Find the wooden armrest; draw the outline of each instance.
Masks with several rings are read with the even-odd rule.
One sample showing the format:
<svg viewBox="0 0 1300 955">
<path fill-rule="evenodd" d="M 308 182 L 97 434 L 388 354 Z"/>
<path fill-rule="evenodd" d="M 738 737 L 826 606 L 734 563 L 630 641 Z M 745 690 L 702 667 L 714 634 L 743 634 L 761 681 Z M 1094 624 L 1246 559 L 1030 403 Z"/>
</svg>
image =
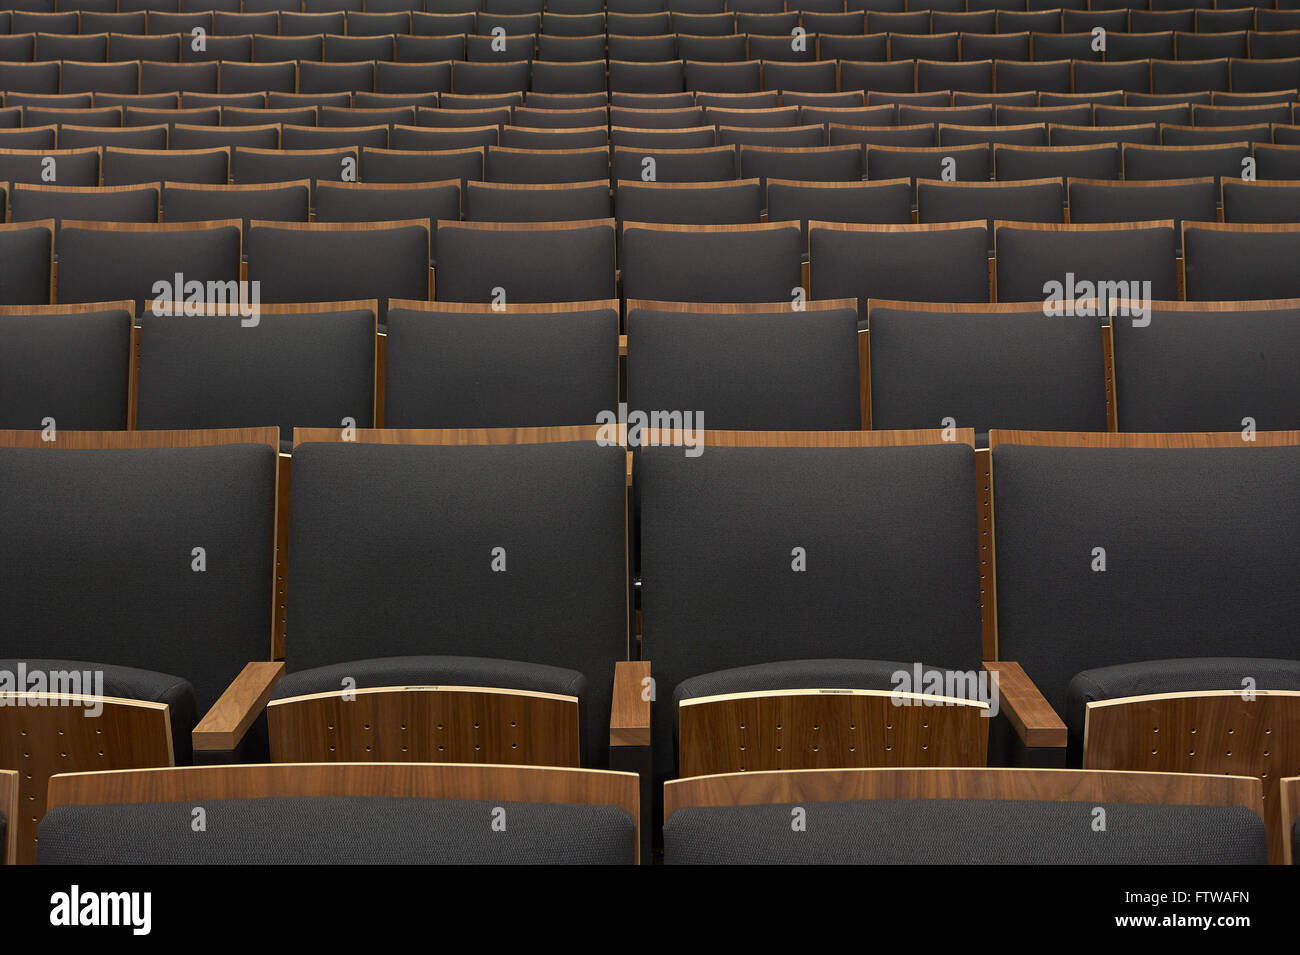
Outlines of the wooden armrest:
<svg viewBox="0 0 1300 955">
<path fill-rule="evenodd" d="M 266 706 L 276 683 L 285 673 L 284 662 L 249 662 L 194 729 L 192 734 L 193 750 L 230 751 L 237 746 L 249 728 Z"/>
<path fill-rule="evenodd" d="M 647 746 L 651 743 L 650 726 L 651 693 L 647 691 L 651 670 L 650 661 L 617 661 L 615 667 L 610 726 L 610 746 Z"/>
<path fill-rule="evenodd" d="M 1028 747 L 1065 747 L 1067 743 L 1067 728 L 1019 663 L 1010 661 L 984 661 L 984 669 L 997 674 L 1000 705 L 1023 743 Z"/>
</svg>

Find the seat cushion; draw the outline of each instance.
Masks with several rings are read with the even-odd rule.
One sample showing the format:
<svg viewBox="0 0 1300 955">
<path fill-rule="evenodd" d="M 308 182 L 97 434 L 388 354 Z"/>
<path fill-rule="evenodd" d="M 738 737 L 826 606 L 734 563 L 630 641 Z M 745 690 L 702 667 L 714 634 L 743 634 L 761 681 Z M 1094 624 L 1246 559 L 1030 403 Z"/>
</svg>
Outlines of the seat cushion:
<svg viewBox="0 0 1300 955">
<path fill-rule="evenodd" d="M 1166 806 L 1113 803 L 956 799 L 916 799 L 682 808 L 673 813 L 664 826 L 664 858 L 672 864 L 1267 864 L 1267 844 L 1263 820 L 1245 807 Z M 1092 824 L 1098 807 L 1105 809 L 1105 831 L 1095 831 Z M 804 809 L 806 827 L 798 832 L 792 824 L 795 809 Z"/>
<path fill-rule="evenodd" d="M 635 824 L 620 807 L 438 799 L 373 797 L 296 797 L 88 806 L 58 806 L 40 822 L 38 864 L 631 864 L 634 858 Z M 191 826 L 197 804 L 205 810 L 207 827 L 201 838 L 194 837 Z M 504 829 L 493 830 L 494 819 L 504 819 Z"/>
<path fill-rule="evenodd" d="M 56 682 L 50 674 L 83 674 L 80 684 L 61 682 L 62 687 L 106 699 L 114 698 L 167 704 L 176 765 L 189 765 L 192 756 L 191 733 L 198 720 L 194 687 L 184 678 L 149 670 L 84 661 L 27 658 L 23 659 L 0 659 L 0 673 L 6 674 L 6 680 L 18 680 L 20 664 L 27 676 L 23 686 L 14 685 L 3 689 L 42 689 L 49 693 Z M 44 687 L 37 687 L 32 678 L 37 673 L 44 674 Z M 102 687 L 98 685 L 98 674 L 102 674 Z"/>
</svg>

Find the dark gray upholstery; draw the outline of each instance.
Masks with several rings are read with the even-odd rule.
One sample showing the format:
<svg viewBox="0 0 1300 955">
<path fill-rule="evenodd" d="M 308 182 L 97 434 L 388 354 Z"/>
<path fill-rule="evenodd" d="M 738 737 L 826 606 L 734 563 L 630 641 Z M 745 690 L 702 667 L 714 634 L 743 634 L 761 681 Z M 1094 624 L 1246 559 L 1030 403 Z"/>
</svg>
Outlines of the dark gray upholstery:
<svg viewBox="0 0 1300 955">
<path fill-rule="evenodd" d="M 588 182 L 603 178 L 608 174 L 609 162 L 608 149 L 604 146 L 584 149 L 569 149 L 544 151 L 507 149 L 500 147 L 487 147 L 484 179 L 489 181 L 508 183 L 555 183 Z"/>
<path fill-rule="evenodd" d="M 444 222 L 436 231 L 434 250 L 438 268 L 435 278 L 435 295 L 438 301 L 492 302 L 495 288 L 504 288 L 507 302 L 526 303 L 605 300 L 614 297 L 615 239 L 612 223 L 540 229 L 523 226 L 500 230 L 471 228 Z"/>
<path fill-rule="evenodd" d="M 465 127 L 433 128 L 401 125 L 392 127 L 389 136 L 389 148 L 397 150 L 420 150 L 424 151 L 462 149 L 499 144 L 500 132 L 497 125 Z"/>
<path fill-rule="evenodd" d="M 629 308 L 627 319 L 628 349 L 628 407 L 647 412 L 658 410 L 689 410 L 703 414 L 707 428 L 727 430 L 858 430 L 861 426 L 855 309 L 747 314 L 678 313 Z"/>
<path fill-rule="evenodd" d="M 1101 179 L 1119 179 L 1122 167 L 1121 155 L 1118 146 L 1110 142 L 1100 144 L 1090 148 L 1068 147 L 1054 140 L 1053 147 L 1047 149 L 1000 145 L 994 147 L 995 166 L 998 180 L 1032 179 L 1058 177 L 1075 177 Z"/>
<path fill-rule="evenodd" d="M 1300 297 L 1300 274 L 1294 266 L 1300 259 L 1300 231 L 1270 231 L 1265 226 L 1261 232 L 1226 232 L 1188 227 L 1184 233 L 1185 253 L 1186 293 L 1188 300 L 1216 301 L 1285 299 Z"/>
<path fill-rule="evenodd" d="M 656 778 L 674 775 L 672 690 L 688 678 L 740 666 L 806 659 L 918 660 L 961 669 L 977 669 L 980 652 L 980 604 L 973 450 L 964 444 L 878 448 L 706 448 L 700 456 L 688 459 L 681 447 L 645 447 L 637 455 L 635 484 L 640 494 L 643 657 L 652 661 L 659 694 L 652 706 Z M 807 571 L 792 570 L 792 549 L 805 548 Z"/>
<path fill-rule="evenodd" d="M 159 317 L 146 312 L 142 319 L 138 422 L 140 429 L 201 429 L 278 425 L 282 441 L 292 441 L 294 427 L 341 427 L 345 418 L 352 418 L 358 427 L 370 427 L 373 421 L 374 345 L 375 315 L 367 310 L 297 314 L 260 314 L 256 324 L 247 328 L 242 317 Z"/>
<path fill-rule="evenodd" d="M 236 186 L 215 186 L 199 189 L 178 188 L 164 183 L 162 203 L 164 220 L 168 222 L 194 222 L 216 220 L 239 217 L 243 219 L 244 234 L 247 235 L 249 219 L 259 219 L 281 222 L 307 222 L 310 210 L 310 188 L 304 184 L 288 184 L 266 189 L 255 189 Z"/>
<path fill-rule="evenodd" d="M 0 181 L 46 184 L 42 174 L 49 168 L 45 160 L 53 157 L 59 184 L 66 186 L 94 186 L 99 184 L 100 159 L 98 151 L 93 149 L 71 151 L 54 150 L 49 152 L 31 151 L 0 154 Z"/>
<path fill-rule="evenodd" d="M 582 673 L 565 668 L 499 659 L 450 656 L 398 656 L 339 663 L 290 673 L 277 683 L 272 698 L 282 700 L 304 695 L 337 691 L 348 684 L 358 689 L 399 685 L 436 686 L 477 686 L 500 687 L 561 695 L 576 696 L 585 704 L 588 682 Z"/>
<path fill-rule="evenodd" d="M 228 180 L 229 154 L 219 147 L 200 154 L 189 152 L 183 155 L 161 151 L 151 155 L 124 152 L 111 147 L 104 150 L 102 175 L 105 186 L 124 185 L 164 181 L 216 184 L 225 184 Z M 124 219 L 123 221 L 147 221 Z"/>
<path fill-rule="evenodd" d="M 616 211 L 621 221 L 706 225 L 759 223 L 764 205 L 762 186 L 758 181 L 717 183 L 699 187 L 682 188 L 680 184 L 654 182 L 650 183 L 633 180 L 618 183 L 616 198 Z"/>
<path fill-rule="evenodd" d="M 206 127 L 177 124 L 169 134 L 170 148 L 174 150 L 204 149 L 236 145 L 262 149 L 276 149 L 279 141 L 279 130 L 277 125 Z"/>
<path fill-rule="evenodd" d="M 769 218 L 773 221 L 800 220 L 806 246 L 807 224 L 810 220 L 838 222 L 911 224 L 913 190 L 909 183 L 863 183 L 826 185 L 811 183 L 769 181 L 767 185 L 767 202 Z"/>
<path fill-rule="evenodd" d="M 113 450 L 0 449 L 0 525 L 5 527 L 4 546 L 0 551 L 0 617 L 6 620 L 3 652 L 12 657 L 34 656 L 97 660 L 180 675 L 193 685 L 199 712 L 204 712 L 247 662 L 268 658 L 273 560 L 275 452 L 268 446 L 234 445 L 219 447 Z M 192 569 L 194 547 L 206 550 L 206 571 Z"/>
<path fill-rule="evenodd" d="M 1047 283 L 1067 284 L 1067 273 L 1073 273 L 1076 288 L 1081 282 L 1151 282 L 1150 295 L 1153 300 L 1170 300 L 1178 298 L 1176 267 L 1176 241 L 1173 228 L 1168 226 L 1140 228 L 1117 226 L 1112 229 L 1089 231 L 1067 229 L 1047 231 L 1025 229 L 1003 224 L 995 231 L 998 300 L 1005 302 L 1045 301 Z M 1131 293 L 1134 297 L 1145 287 L 1140 286 Z"/>
<path fill-rule="evenodd" d="M 396 183 L 437 181 L 449 179 L 482 179 L 483 173 L 484 151 L 480 148 L 434 152 L 417 152 L 363 148 L 361 158 L 361 177 L 363 181 Z"/>
<path fill-rule="evenodd" d="M 1144 661 L 1089 669 L 1075 675 L 1068 685 L 1065 710 L 1062 715 L 1069 730 L 1072 762 L 1078 762 L 1082 755 L 1087 704 L 1091 702 L 1154 694 L 1220 690 L 1242 691 L 1245 686 L 1255 690 L 1300 690 L 1300 660 L 1220 657 Z"/>
<path fill-rule="evenodd" d="M 1155 309 L 1148 325 L 1137 326 L 1122 317 L 1113 323 L 1118 423 L 1120 431 L 1148 432 L 1183 431 L 1240 431 L 1245 417 L 1253 418 L 1258 430 L 1286 430 L 1300 428 L 1300 380 L 1295 373 L 1300 364 L 1300 310 L 1292 309 L 1229 312 L 1163 311 Z"/>
<path fill-rule="evenodd" d="M 414 218 L 428 218 L 432 224 L 440 219 L 459 219 L 461 203 L 460 183 L 448 182 L 424 185 L 417 188 L 395 188 L 391 189 L 361 188 L 351 183 L 321 183 L 316 185 L 313 193 L 316 222 L 369 222 L 392 221 Z"/>
<path fill-rule="evenodd" d="M 385 423 L 388 427 L 451 428 L 560 426 L 596 423 L 600 411 L 617 408 L 618 392 L 617 355 L 619 323 L 617 309 L 539 314 L 469 314 L 392 309 L 388 314 L 385 395 Z"/>
<path fill-rule="evenodd" d="M 759 177 L 765 181 L 769 178 L 821 182 L 862 180 L 864 173 L 864 157 L 861 149 L 842 146 L 793 150 L 744 145 L 740 149 L 740 175 L 746 178 Z"/>
<path fill-rule="evenodd" d="M 688 807 L 677 810 L 664 824 L 665 864 L 1068 865 L 1267 864 L 1267 840 L 1262 819 L 1245 807 L 1147 805 L 1143 804 L 969 799 L 908 799 L 719 807 Z M 793 831 L 791 814 L 797 807 L 806 810 L 806 831 Z M 1106 831 L 1095 832 L 1092 825 L 1098 806 L 1106 811 Z"/>
<path fill-rule="evenodd" d="M 746 230 L 700 229 L 684 231 L 638 228 L 633 224 L 625 224 L 622 233 L 622 290 L 625 298 L 667 301 L 720 302 L 771 302 L 791 300 L 794 289 L 802 285 L 801 271 L 802 245 L 799 227 L 780 228 L 756 227 Z"/>
<path fill-rule="evenodd" d="M 64 124 L 59 129 L 59 143 L 61 148 L 70 149 L 104 147 L 110 146 L 134 149 L 165 150 L 167 140 L 167 127 L 163 125 L 118 128 L 97 126 L 79 127 Z"/>
<path fill-rule="evenodd" d="M 737 154 L 734 146 L 719 146 L 705 149 L 673 149 L 618 147 L 613 148 L 612 170 L 614 181 L 641 180 L 653 168 L 652 182 L 709 182 L 733 179 L 737 176 Z M 653 167 L 646 161 L 653 160 Z"/>
<path fill-rule="evenodd" d="M 286 864 L 335 865 L 632 864 L 635 850 L 635 822 L 620 807 L 467 800 L 378 797 L 301 797 L 248 799 L 206 799 L 199 803 L 163 803 L 59 807 L 45 816 L 41 823 L 38 863 L 58 865 L 282 865 Z M 193 809 L 200 805 L 206 812 L 208 830 L 196 836 L 191 827 Z M 504 809 L 505 830 L 495 832 L 491 825 Z"/>
<path fill-rule="evenodd" d="M 897 231 L 847 231 L 809 226 L 809 253 L 811 294 L 818 299 L 858 298 L 860 319 L 866 318 L 865 301 L 871 299 L 941 302 L 986 302 L 989 297 L 988 257 L 988 229 L 982 225 L 968 228 L 938 229 L 919 227 Z"/>
<path fill-rule="evenodd" d="M 238 184 L 276 183 L 304 179 L 328 181 L 342 181 L 347 159 L 355 172 L 359 149 L 346 147 L 326 151 L 306 150 L 278 150 L 262 151 L 235 146 L 231 163 L 231 181 Z"/>
<path fill-rule="evenodd" d="M 1240 177 L 1243 170 L 1243 161 L 1251 155 L 1250 147 L 1243 143 L 1233 145 L 1212 145 L 1200 147 L 1153 147 L 1129 145 L 1124 148 L 1124 177 L 1129 180 L 1186 178 L 1207 176 L 1224 177 Z"/>
<path fill-rule="evenodd" d="M 1113 176 L 1103 177 L 1083 171 L 1071 174 L 1085 177 L 1100 178 L 1119 178 L 1121 161 L 1118 152 L 1121 145 L 1127 143 L 1155 146 L 1159 144 L 1159 127 L 1153 123 L 1119 127 L 1069 126 L 1053 126 L 1049 128 L 1049 137 L 1053 147 L 1076 146 L 1109 146 L 1116 154 L 1113 159 L 1106 159 L 1107 165 L 1115 164 L 1116 171 Z"/>
<path fill-rule="evenodd" d="M 54 218 L 58 224 L 63 219 L 116 222 L 156 222 L 158 215 L 158 188 L 156 184 L 152 186 L 120 191 L 93 191 L 35 189 L 16 186 L 10 192 L 10 221 L 29 221 Z"/>
<path fill-rule="evenodd" d="M 1070 217 L 1072 223 L 1135 222 L 1173 219 L 1175 223 L 1175 241 L 1181 249 L 1181 224 L 1184 219 L 1191 221 L 1213 221 L 1217 220 L 1218 189 L 1213 178 L 1207 177 L 1197 181 L 1158 181 L 1105 184 L 1078 182 L 1070 183 Z"/>
<path fill-rule="evenodd" d="M 988 181 L 992 173 L 992 160 L 990 146 L 982 144 L 964 146 L 915 148 L 868 146 L 866 150 L 867 178 L 875 180 L 901 178 L 944 179 L 947 160 L 952 160 L 951 175 L 958 181 Z"/>
<path fill-rule="evenodd" d="M 608 180 L 603 179 L 592 183 L 574 183 L 558 189 L 547 188 L 525 189 L 514 188 L 502 189 L 503 184 L 471 182 L 465 185 L 464 218 L 469 221 L 497 221 L 524 222 L 581 220 L 609 218 L 612 212 Z M 444 220 L 455 217 L 443 215 Z"/>
<path fill-rule="evenodd" d="M 56 428 L 82 430 L 126 430 L 127 424 L 128 381 L 130 360 L 131 314 L 121 309 L 59 315 L 0 315 L 0 429 L 41 429 L 45 418 L 54 418 Z"/>
<path fill-rule="evenodd" d="M 4 268 L 0 270 L 0 305 L 44 304 L 50 301 L 53 235 L 51 229 L 47 226 L 0 228 L 0 261 L 4 261 Z"/>
<path fill-rule="evenodd" d="M 1222 189 L 1224 222 L 1268 224 L 1300 221 L 1300 186 L 1263 182 L 1248 183 L 1238 180 L 1224 180 Z M 1199 221 L 1214 221 L 1212 217 Z"/>
<path fill-rule="evenodd" d="M 260 281 L 263 303 L 379 299 L 379 322 L 383 323 L 389 297 L 422 300 L 428 297 L 429 228 L 423 221 L 363 230 L 334 228 L 329 224 L 309 229 L 289 229 L 263 225 L 250 228 L 246 241 L 249 281 Z"/>
<path fill-rule="evenodd" d="M 568 668 L 583 674 L 590 690 L 583 738 L 588 765 L 605 765 L 613 663 L 627 656 L 627 611 L 625 553 L 625 457 L 622 449 L 592 443 L 482 447 L 396 446 L 342 443 L 298 445 L 294 457 L 288 625 L 295 638 L 288 643 L 286 662 L 291 672 L 373 656 L 471 654 Z M 506 548 L 507 572 L 491 572 L 492 547 Z"/>
<path fill-rule="evenodd" d="M 960 427 L 973 427 L 980 435 L 992 428 L 1105 432 L 1107 427 L 1104 364 L 1101 330 L 1105 317 L 1046 317 L 1040 313 L 960 314 L 873 308 L 870 313 L 872 426 L 881 429 L 939 428 L 948 416 Z"/>
<path fill-rule="evenodd" d="M 961 183 L 927 180 L 917 181 L 917 222 L 924 223 L 970 221 L 985 218 L 991 240 L 994 220 L 1060 223 L 1064 221 L 1065 192 L 1063 183 L 1058 179 L 1050 182 L 1011 183 Z"/>
<path fill-rule="evenodd" d="M 1057 711 L 1063 714 L 1069 680 L 1088 668 L 1167 658 L 1222 656 L 1295 657 L 1295 621 L 1300 615 L 1300 487 L 1293 478 L 1300 466 L 1300 447 L 1252 447 L 1190 450 L 1041 448 L 1006 445 L 994 448 L 999 653 L 1002 658 L 1019 661 Z M 1106 550 L 1106 572 L 1091 570 L 1097 546 Z"/>
<path fill-rule="evenodd" d="M 175 273 L 182 274 L 185 282 L 236 281 L 240 279 L 240 230 L 232 226 L 186 230 L 133 232 L 65 226 L 59 236 L 58 302 L 96 302 L 135 299 L 139 311 L 155 295 L 154 284 L 159 281 L 174 282 Z"/>
<path fill-rule="evenodd" d="M 28 687 L 32 687 L 32 674 L 39 672 L 44 675 L 46 692 L 56 692 L 56 687 L 50 682 L 55 674 L 62 674 L 71 684 L 63 684 L 67 691 L 109 699 L 123 699 L 167 704 L 175 765 L 188 765 L 192 759 L 192 745 L 191 734 L 201 714 L 197 712 L 194 688 L 186 679 L 165 673 L 96 661 L 26 658 L 22 659 L 0 659 L 0 671 L 17 675 L 20 665 L 28 675 Z M 68 771 L 87 770 L 90 766 L 80 766 Z"/>
</svg>

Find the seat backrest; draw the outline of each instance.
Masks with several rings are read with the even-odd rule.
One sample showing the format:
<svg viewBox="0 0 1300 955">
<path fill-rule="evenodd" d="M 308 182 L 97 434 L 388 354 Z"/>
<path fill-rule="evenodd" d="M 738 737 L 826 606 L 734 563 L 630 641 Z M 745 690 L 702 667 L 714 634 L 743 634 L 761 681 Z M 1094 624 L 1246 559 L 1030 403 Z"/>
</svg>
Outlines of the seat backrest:
<svg viewBox="0 0 1300 955">
<path fill-rule="evenodd" d="M 1170 299 L 1177 298 L 1176 241 L 1172 219 L 1119 225 L 1072 225 L 996 222 L 994 228 L 998 301 L 1021 302 L 1079 298 L 1127 298 Z M 1084 282 L 1093 284 L 1093 290 L 1087 291 Z"/>
<path fill-rule="evenodd" d="M 580 431 L 586 437 L 552 443 L 451 446 L 472 437 L 463 432 L 355 432 L 356 441 L 342 441 L 342 431 L 299 432 L 294 452 L 288 603 L 286 661 L 290 671 L 384 656 L 453 655 L 484 657 L 569 668 L 585 675 L 589 687 L 583 737 L 590 765 L 606 765 L 613 663 L 628 657 L 628 606 L 626 548 L 626 455 L 621 445 L 597 443 L 595 425 Z M 382 640 L 357 638 L 363 632 L 383 634 Z"/>
<path fill-rule="evenodd" d="M 36 222 L 0 224 L 0 258 L 6 265 L 0 272 L 0 306 L 45 304 L 52 301 L 53 252 L 55 225 L 53 219 Z"/>
<path fill-rule="evenodd" d="M 387 318 L 385 377 L 383 382 L 385 427 L 399 428 L 477 428 L 565 426 L 597 423 L 600 412 L 618 408 L 618 301 L 504 306 L 399 301 L 391 303 Z"/>
<path fill-rule="evenodd" d="M 112 223 L 65 220 L 58 235 L 56 249 L 59 259 L 57 282 L 58 301 L 77 303 L 135 299 L 139 315 L 148 302 L 161 296 L 168 300 L 189 296 L 190 283 L 203 283 L 205 299 L 212 296 L 213 283 L 221 283 L 222 289 L 240 280 L 241 228 L 240 220 L 219 220 L 201 223 L 165 224 Z M 177 290 L 177 281 L 183 282 L 186 291 Z"/>
<path fill-rule="evenodd" d="M 1066 713 L 1067 685 L 1076 674 L 1092 667 L 1153 660 L 1215 656 L 1294 657 L 1294 621 L 1300 609 L 1300 486 L 1291 478 L 1300 464 L 1300 441 L 1295 432 L 1257 432 L 1252 442 L 1236 432 L 1182 435 L 995 432 L 991 434 L 998 658 L 1018 661 L 1058 713 Z"/>
<path fill-rule="evenodd" d="M 802 248 L 799 222 L 773 222 L 745 225 L 688 226 L 626 222 L 622 226 L 622 287 L 625 298 L 691 302 L 768 302 L 792 300 L 802 289 L 801 266 Z"/>
<path fill-rule="evenodd" d="M 1152 302 L 1149 313 L 1139 319 L 1117 316 L 1111 321 L 1118 430 L 1136 432 L 1237 431 L 1250 427 L 1268 431 L 1300 429 L 1300 383 L 1291 371 L 1300 359 L 1300 302 Z"/>
<path fill-rule="evenodd" d="M 440 302 L 529 303 L 606 300 L 615 297 L 615 240 L 613 219 L 547 223 L 438 222 L 434 245 L 438 269 L 435 279 L 435 299 Z"/>
<path fill-rule="evenodd" d="M 1197 223 L 1185 222 L 1183 232 L 1187 299 L 1193 301 L 1219 301 L 1284 299 L 1300 297 L 1300 276 L 1294 268 L 1296 256 L 1300 254 L 1300 223 L 1281 224 Z M 1156 298 L 1174 298 L 1170 295 Z"/>
<path fill-rule="evenodd" d="M 148 312 L 141 318 L 137 428 L 178 430 L 279 425 L 282 442 L 291 442 L 294 427 L 343 427 L 348 418 L 359 428 L 373 424 L 376 305 L 375 301 L 258 306 L 248 318 L 234 308 L 191 315 L 177 302 L 168 315 Z"/>
<path fill-rule="evenodd" d="M 961 669 L 977 666 L 982 642 L 974 449 L 971 431 L 956 431 L 956 440 L 945 444 L 940 432 L 739 433 L 706 431 L 699 435 L 699 455 L 662 441 L 637 452 L 634 481 L 640 501 L 643 657 L 652 661 L 658 691 L 652 706 L 656 775 L 662 779 L 673 773 L 674 691 L 685 679 L 745 665 L 799 660 L 912 661 Z"/>
<path fill-rule="evenodd" d="M 378 222 L 294 223 L 251 220 L 248 235 L 248 280 L 260 282 L 261 300 L 267 303 L 318 301 L 349 301 L 378 299 L 381 325 L 389 297 L 427 299 L 429 289 L 430 223 L 427 218 Z"/>
<path fill-rule="evenodd" d="M 789 301 L 745 306 L 629 301 L 627 310 L 628 408 L 644 412 L 691 411 L 711 428 L 734 430 L 858 430 L 862 425 L 857 344 L 857 310 L 855 300 L 806 303 L 796 312 Z"/>
<path fill-rule="evenodd" d="M 271 428 L 230 432 L 179 433 L 58 431 L 54 441 L 42 441 L 42 431 L 0 433 L 0 515 L 7 541 L 0 555 L 0 608 L 7 623 L 2 651 L 7 657 L 75 660 L 141 668 L 182 677 L 194 686 L 199 712 L 205 712 L 248 661 L 267 659 L 271 645 L 275 549 L 277 436 Z M 32 593 L 49 597 L 34 604 Z"/>
<path fill-rule="evenodd" d="M 133 301 L 86 305 L 0 306 L 0 416 L 0 429 L 26 429 L 125 430 L 129 423 L 130 365 Z"/>
<path fill-rule="evenodd" d="M 958 426 L 975 428 L 978 446 L 986 446 L 985 436 L 992 427 L 1012 427 L 1011 421 L 1032 422 L 1037 430 L 1102 431 L 1108 428 L 1102 326 L 1107 322 L 1104 311 L 1090 315 L 1048 315 L 1040 303 L 1020 305 L 939 305 L 875 300 L 869 309 L 871 426 L 882 429 L 937 428 L 950 419 Z"/>
</svg>

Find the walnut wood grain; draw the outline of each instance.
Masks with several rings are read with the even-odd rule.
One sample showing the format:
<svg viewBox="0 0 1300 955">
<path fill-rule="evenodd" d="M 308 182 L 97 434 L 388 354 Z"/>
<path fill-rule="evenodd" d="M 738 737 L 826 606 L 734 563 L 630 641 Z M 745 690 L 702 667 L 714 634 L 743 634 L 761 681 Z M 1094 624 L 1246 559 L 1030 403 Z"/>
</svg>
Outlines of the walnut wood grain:
<svg viewBox="0 0 1300 955">
<path fill-rule="evenodd" d="M 1294 827 L 1300 819 L 1300 776 L 1294 776 L 1280 780 L 1279 786 L 1279 801 L 1283 830 L 1283 863 L 1294 866 L 1297 862 L 1291 838 L 1286 837 L 1294 831 Z"/>
<path fill-rule="evenodd" d="M 650 729 L 651 703 L 646 681 L 651 679 L 651 661 L 616 661 L 615 667 L 610 724 L 610 746 L 649 746 L 651 741 Z"/>
<path fill-rule="evenodd" d="M 47 781 L 54 773 L 173 765 L 173 749 L 168 705 L 160 703 L 106 698 L 101 700 L 85 694 L 5 693 L 0 706 L 0 766 L 15 768 L 19 774 L 19 807 L 9 824 L 17 830 L 19 864 L 35 862 L 37 827 L 45 811 Z M 99 705 L 103 711 L 96 717 L 90 716 Z"/>
<path fill-rule="evenodd" d="M 801 689 L 730 694 L 681 701 L 679 710 L 680 730 L 679 764 L 681 776 L 769 770 L 865 766 L 984 766 L 987 760 L 988 704 L 885 690 Z"/>
<path fill-rule="evenodd" d="M 1300 431 L 1256 431 L 1253 442 L 1243 442 L 1241 432 L 1194 432 L 1182 433 L 1042 432 L 993 429 L 989 434 L 990 447 L 1009 444 L 1049 447 L 1114 448 L 1155 448 L 1178 449 L 1287 446 L 1300 444 Z"/>
<path fill-rule="evenodd" d="M 1261 781 L 1265 822 L 1269 832 L 1269 852 L 1272 862 L 1282 862 L 1284 841 L 1289 839 L 1280 808 L 1279 779 L 1300 773 L 1300 691 L 1269 690 L 1219 690 L 1156 694 L 1090 702 L 1085 715 L 1084 768 L 1258 776 Z"/>
<path fill-rule="evenodd" d="M 230 751 L 236 748 L 246 732 L 267 705 L 275 685 L 285 672 L 284 662 L 249 662 L 194 729 L 192 736 L 194 750 Z"/>
<path fill-rule="evenodd" d="M 954 441 L 945 443 L 942 430 L 842 431 L 717 431 L 705 430 L 699 438 L 705 447 L 890 447 L 958 443 L 974 447 L 974 430 L 970 428 L 958 428 L 954 430 Z M 682 432 L 663 429 L 647 428 L 641 432 L 643 444 L 682 445 Z"/>
<path fill-rule="evenodd" d="M 6 827 L 6 838 L 4 844 L 0 846 L 0 864 L 9 865 L 17 865 L 17 854 L 18 838 L 17 825 L 12 823 L 18 819 L 19 801 L 19 772 L 11 770 L 0 770 L 0 813 L 9 824 Z"/>
<path fill-rule="evenodd" d="M 1010 661 L 984 661 L 984 669 L 998 674 L 998 687 L 1001 706 L 1018 735 L 1027 747 L 1066 747 L 1068 729 L 1018 662 Z"/>
<path fill-rule="evenodd" d="M 578 701 L 574 696 L 485 687 L 443 686 L 398 686 L 334 691 L 271 701 L 267 710 L 272 762 L 380 761 L 453 762 L 564 766 L 580 765 Z"/>
<path fill-rule="evenodd" d="M 353 440 L 358 443 L 379 444 L 455 445 L 486 445 L 552 443 L 596 440 L 602 426 L 590 425 L 519 428 L 439 429 L 355 429 Z M 343 442 L 342 430 L 336 428 L 294 428 L 294 447 L 307 442 Z"/>
<path fill-rule="evenodd" d="M 940 799 L 961 798 L 1007 800 L 1095 801 L 1166 805 L 1242 806 L 1261 813 L 1261 785 L 1257 778 L 1163 773 L 994 768 L 857 768 L 737 773 L 668 781 L 665 785 L 664 819 L 677 809 L 689 806 L 727 806 L 868 799 Z"/>
</svg>

